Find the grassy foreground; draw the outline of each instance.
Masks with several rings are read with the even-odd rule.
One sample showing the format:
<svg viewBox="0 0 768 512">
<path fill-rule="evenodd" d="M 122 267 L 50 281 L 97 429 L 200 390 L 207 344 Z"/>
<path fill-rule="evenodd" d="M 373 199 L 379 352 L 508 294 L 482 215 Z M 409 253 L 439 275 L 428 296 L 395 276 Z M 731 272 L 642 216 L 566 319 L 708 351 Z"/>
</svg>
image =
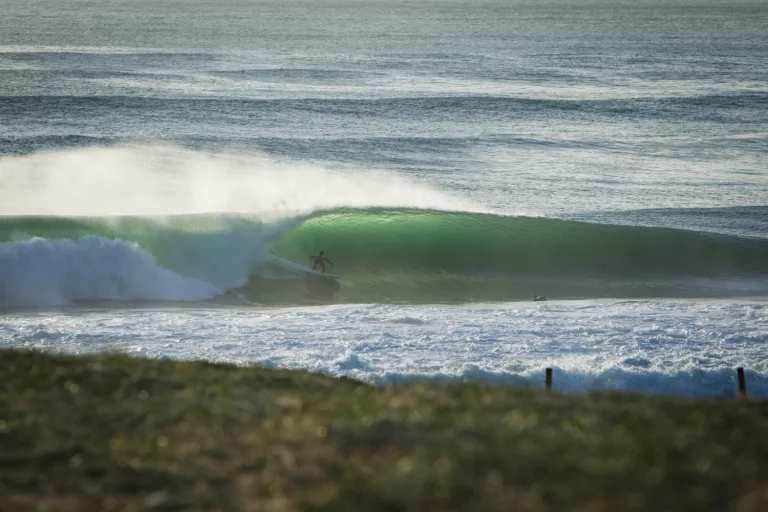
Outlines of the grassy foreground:
<svg viewBox="0 0 768 512">
<path fill-rule="evenodd" d="M 115 355 L 78 357 L 0 350 L 0 510 L 244 510 L 411 511 L 468 510 L 485 511 L 768 510 L 768 402 L 725 400 L 700 401 L 620 393 L 561 394 L 515 388 L 468 385 L 420 385 L 374 388 L 358 382 L 301 372 L 186 362 L 147 360 Z"/>
</svg>

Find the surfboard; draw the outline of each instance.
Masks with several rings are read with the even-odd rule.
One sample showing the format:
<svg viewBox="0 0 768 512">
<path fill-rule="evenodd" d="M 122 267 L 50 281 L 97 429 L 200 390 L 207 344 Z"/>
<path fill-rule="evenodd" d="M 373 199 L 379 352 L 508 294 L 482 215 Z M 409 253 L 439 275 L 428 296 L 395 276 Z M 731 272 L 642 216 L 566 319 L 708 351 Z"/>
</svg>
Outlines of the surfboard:
<svg viewBox="0 0 768 512">
<path fill-rule="evenodd" d="M 315 271 L 304 265 L 280 257 L 272 252 L 276 259 L 271 262 L 286 270 L 301 274 L 308 276 L 321 278 L 331 280 L 336 280 L 341 278 L 341 276 Z"/>
<path fill-rule="evenodd" d="M 337 280 L 335 279 L 340 279 L 341 276 L 326 273 L 318 272 L 307 267 L 306 270 L 306 274 L 310 276 L 315 277 L 330 279 Z"/>
</svg>

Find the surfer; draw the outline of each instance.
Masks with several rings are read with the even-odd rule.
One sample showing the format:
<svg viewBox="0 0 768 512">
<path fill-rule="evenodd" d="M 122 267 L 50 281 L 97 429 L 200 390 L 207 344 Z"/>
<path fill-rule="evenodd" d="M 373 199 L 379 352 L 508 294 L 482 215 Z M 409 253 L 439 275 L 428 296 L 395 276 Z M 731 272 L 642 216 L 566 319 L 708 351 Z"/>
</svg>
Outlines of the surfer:
<svg viewBox="0 0 768 512">
<path fill-rule="evenodd" d="M 310 256 L 313 260 L 312 270 L 315 270 L 318 265 L 320 265 L 322 269 L 322 273 L 326 272 L 325 262 L 329 262 L 333 267 L 335 265 L 324 255 L 324 251 L 320 250 L 318 254 Z"/>
<path fill-rule="evenodd" d="M 533 296 L 533 300 L 534 302 L 541 301 L 547 301 L 547 299 L 545 296 L 535 295 Z"/>
</svg>

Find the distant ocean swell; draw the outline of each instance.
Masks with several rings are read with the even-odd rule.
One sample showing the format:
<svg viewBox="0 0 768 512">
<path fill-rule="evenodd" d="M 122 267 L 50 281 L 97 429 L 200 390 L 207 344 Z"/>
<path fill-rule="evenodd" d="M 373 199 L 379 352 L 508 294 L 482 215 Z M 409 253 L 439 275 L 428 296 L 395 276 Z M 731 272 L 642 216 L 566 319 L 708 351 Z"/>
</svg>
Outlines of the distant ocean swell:
<svg viewBox="0 0 768 512">
<path fill-rule="evenodd" d="M 425 95 L 373 98 L 299 98 L 295 99 L 237 98 L 188 98 L 162 97 L 162 89 L 157 97 L 140 97 L 121 95 L 76 95 L 20 95 L 0 96 L 0 111 L 6 115 L 24 115 L 38 112 L 42 104 L 50 108 L 75 110 L 87 108 L 97 111 L 102 108 L 116 111 L 149 109 L 165 115 L 180 113 L 224 117 L 246 110 L 265 115 L 291 111 L 320 114 L 343 114 L 352 112 L 364 116 L 410 117 L 415 114 L 432 118 L 451 118 L 458 113 L 473 117 L 502 116 L 519 113 L 532 114 L 543 110 L 548 116 L 554 111 L 563 116 L 585 112 L 615 116 L 667 118 L 671 115 L 688 119 L 714 118 L 728 122 L 727 111 L 739 109 L 739 122 L 748 121 L 744 117 L 753 111 L 754 121 L 761 121 L 760 111 L 768 102 L 768 93 L 758 92 L 653 98 L 577 99 L 545 99 L 488 95 Z M 724 115 L 718 116 L 720 109 Z"/>
<path fill-rule="evenodd" d="M 0 303 L 6 307 L 59 305 L 81 300 L 213 300 L 231 290 L 252 302 L 299 304 L 310 302 L 403 303 L 526 300 L 536 293 L 555 299 L 618 297 L 721 297 L 768 295 L 768 240 L 672 229 L 596 224 L 552 219 L 410 209 L 338 209 L 271 223 L 241 215 L 185 215 L 156 219 L 137 217 L 101 218 L 5 217 L 0 222 Z M 325 286 L 325 281 L 309 278 L 298 269 L 310 263 L 309 255 L 323 248 L 335 265 L 327 270 L 342 276 L 340 289 Z"/>
</svg>

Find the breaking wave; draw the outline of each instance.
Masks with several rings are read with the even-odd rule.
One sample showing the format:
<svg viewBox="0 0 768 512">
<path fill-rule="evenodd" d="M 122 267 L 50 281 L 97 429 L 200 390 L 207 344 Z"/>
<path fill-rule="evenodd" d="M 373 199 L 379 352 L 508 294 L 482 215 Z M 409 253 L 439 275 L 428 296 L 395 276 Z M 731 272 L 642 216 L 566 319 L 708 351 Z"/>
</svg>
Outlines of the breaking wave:
<svg viewBox="0 0 768 512">
<path fill-rule="evenodd" d="M 139 217 L 7 217 L 0 221 L 0 281 L 4 306 L 48 306 L 82 300 L 208 300 L 229 292 L 261 304 L 299 304 L 311 302 L 398 303 L 448 303 L 525 300 L 538 293 L 557 299 L 617 297 L 715 297 L 768 295 L 768 240 L 677 229 L 589 223 L 545 218 L 395 208 L 335 209 L 270 223 L 245 214 L 176 215 L 161 218 Z M 331 270 L 342 277 L 338 283 L 305 273 L 310 255 L 322 247 L 335 265 Z"/>
</svg>

